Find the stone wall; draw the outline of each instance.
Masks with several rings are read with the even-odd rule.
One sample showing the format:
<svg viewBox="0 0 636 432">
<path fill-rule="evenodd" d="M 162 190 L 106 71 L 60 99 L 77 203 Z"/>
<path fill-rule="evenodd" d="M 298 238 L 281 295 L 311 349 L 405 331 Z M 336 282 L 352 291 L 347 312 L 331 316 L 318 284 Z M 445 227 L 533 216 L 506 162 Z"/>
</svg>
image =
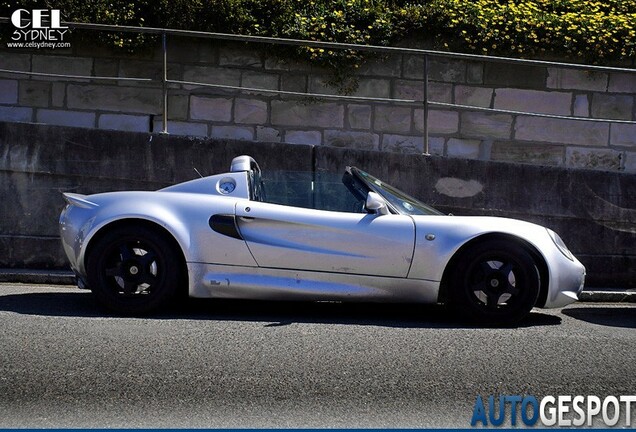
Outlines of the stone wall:
<svg viewBox="0 0 636 432">
<path fill-rule="evenodd" d="M 169 91 L 168 107 L 169 133 L 213 138 L 315 145 L 404 153 L 421 153 L 423 149 L 423 108 L 366 102 L 320 100 L 253 92 L 242 92 L 172 84 Z M 25 122 L 142 132 L 160 132 L 162 123 L 161 56 L 157 49 L 130 57 L 89 46 L 76 45 L 70 50 L 33 51 L 0 50 L 0 68 L 6 69 L 64 74 L 153 78 L 151 83 L 69 80 L 0 74 L 0 121 Z M 636 172 L 636 124 L 597 123 L 433 108 L 429 115 L 431 153 L 440 156 L 617 171 Z M 636 120 L 636 74 L 597 72 L 544 67 L 434 59 L 430 63 L 430 101 L 569 116 Z M 335 90 L 324 83 L 332 77 L 327 71 L 301 63 L 277 58 L 260 48 L 205 40 L 168 38 L 169 79 L 286 91 L 336 94 Z M 396 55 L 372 60 L 358 70 L 359 86 L 353 94 L 359 96 L 421 100 L 423 96 L 423 58 L 413 55 Z"/>
<path fill-rule="evenodd" d="M 241 154 L 250 154 L 258 160 L 264 172 L 269 197 L 276 195 L 296 205 L 306 191 L 298 181 L 297 170 L 312 173 L 342 173 L 346 165 L 355 165 L 383 179 L 445 212 L 461 215 L 485 215 L 511 217 L 541 224 L 558 232 L 588 270 L 588 286 L 636 287 L 636 176 L 628 174 L 450 158 L 313 146 L 212 139 L 199 139 L 180 136 L 0 122 L 0 236 L 0 267 L 29 268 L 65 268 L 66 262 L 58 235 L 58 218 L 64 203 L 60 193 L 67 191 L 87 194 L 115 190 L 155 190 L 174 183 L 196 178 L 195 167 L 203 176 L 227 171 L 232 158 Z M 282 170 L 291 175 L 271 177 L 276 170 Z"/>
</svg>

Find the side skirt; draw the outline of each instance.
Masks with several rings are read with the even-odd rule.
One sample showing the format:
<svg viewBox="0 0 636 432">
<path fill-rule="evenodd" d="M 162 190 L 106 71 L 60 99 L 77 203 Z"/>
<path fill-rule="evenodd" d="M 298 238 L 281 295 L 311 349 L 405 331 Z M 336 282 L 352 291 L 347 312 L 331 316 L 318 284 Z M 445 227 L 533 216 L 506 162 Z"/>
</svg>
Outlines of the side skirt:
<svg viewBox="0 0 636 432">
<path fill-rule="evenodd" d="M 373 277 L 369 276 L 247 267 L 217 265 L 197 263 L 188 263 L 190 285 L 189 296 L 199 298 L 222 298 L 268 300 L 342 301 L 401 302 L 436 303 L 438 298 L 439 282 L 401 278 Z"/>
</svg>

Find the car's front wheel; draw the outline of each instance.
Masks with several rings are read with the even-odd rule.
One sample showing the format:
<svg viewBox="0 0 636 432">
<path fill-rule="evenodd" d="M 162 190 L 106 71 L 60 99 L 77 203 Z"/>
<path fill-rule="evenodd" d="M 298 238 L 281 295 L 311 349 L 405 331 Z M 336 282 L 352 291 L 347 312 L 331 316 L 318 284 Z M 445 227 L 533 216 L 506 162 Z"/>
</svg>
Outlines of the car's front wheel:
<svg viewBox="0 0 636 432">
<path fill-rule="evenodd" d="M 163 235 L 143 225 L 130 225 L 115 228 L 109 231 L 92 246 L 86 262 L 88 284 L 100 304 L 115 312 L 128 315 L 144 314 L 163 307 L 175 296 L 180 278 L 178 259 L 173 246 Z"/>
<path fill-rule="evenodd" d="M 470 319 L 489 324 L 513 324 L 524 318 L 536 303 L 540 288 L 540 277 L 536 264 L 528 251 L 518 244 L 501 240 L 491 240 L 475 244 L 463 251 L 457 262 L 451 281 L 451 302 Z"/>
</svg>

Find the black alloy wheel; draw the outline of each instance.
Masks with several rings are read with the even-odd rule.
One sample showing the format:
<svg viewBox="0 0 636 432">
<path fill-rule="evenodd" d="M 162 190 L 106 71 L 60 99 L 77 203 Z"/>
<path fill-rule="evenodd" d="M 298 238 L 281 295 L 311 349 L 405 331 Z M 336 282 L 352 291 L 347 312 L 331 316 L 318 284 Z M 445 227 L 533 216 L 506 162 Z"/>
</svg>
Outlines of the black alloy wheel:
<svg viewBox="0 0 636 432">
<path fill-rule="evenodd" d="M 116 228 L 108 232 L 91 248 L 86 267 L 89 286 L 100 304 L 115 312 L 128 315 L 144 314 L 163 307 L 175 295 L 180 278 L 178 260 L 172 244 L 162 235 L 144 226 L 136 226 L 130 225 Z"/>
<path fill-rule="evenodd" d="M 525 317 L 536 303 L 539 294 L 540 282 L 539 272 L 531 255 L 521 246 L 515 243 L 501 240 L 490 240 L 472 246 L 462 253 L 452 278 L 452 303 L 470 318 L 483 323 L 504 325 L 516 323 Z"/>
</svg>

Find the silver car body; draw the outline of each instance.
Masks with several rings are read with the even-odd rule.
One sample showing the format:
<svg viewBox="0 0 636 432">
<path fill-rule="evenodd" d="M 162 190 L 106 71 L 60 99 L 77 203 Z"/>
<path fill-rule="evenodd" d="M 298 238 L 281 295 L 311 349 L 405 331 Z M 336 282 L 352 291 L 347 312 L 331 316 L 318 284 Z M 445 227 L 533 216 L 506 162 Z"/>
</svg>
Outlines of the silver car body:
<svg viewBox="0 0 636 432">
<path fill-rule="evenodd" d="M 387 213 L 353 213 L 318 210 L 262 202 L 254 198 L 254 169 L 260 170 L 251 157 L 235 158 L 230 172 L 189 181 L 157 191 L 115 192 L 87 196 L 69 193 L 64 194 L 67 204 L 60 217 L 60 228 L 63 247 L 81 286 L 86 279 L 86 256 L 92 240 L 101 230 L 126 220 L 143 220 L 162 228 L 176 241 L 187 264 L 190 297 L 255 299 L 413 302 L 434 303 L 440 301 L 440 284 L 453 258 L 464 245 L 479 237 L 495 235 L 521 242 L 531 248 L 544 263 L 548 274 L 540 307 L 561 307 L 576 300 L 583 286 L 586 271 L 579 261 L 558 245 L 552 233 L 543 226 L 506 218 L 433 215 L 410 215 Z"/>
</svg>

